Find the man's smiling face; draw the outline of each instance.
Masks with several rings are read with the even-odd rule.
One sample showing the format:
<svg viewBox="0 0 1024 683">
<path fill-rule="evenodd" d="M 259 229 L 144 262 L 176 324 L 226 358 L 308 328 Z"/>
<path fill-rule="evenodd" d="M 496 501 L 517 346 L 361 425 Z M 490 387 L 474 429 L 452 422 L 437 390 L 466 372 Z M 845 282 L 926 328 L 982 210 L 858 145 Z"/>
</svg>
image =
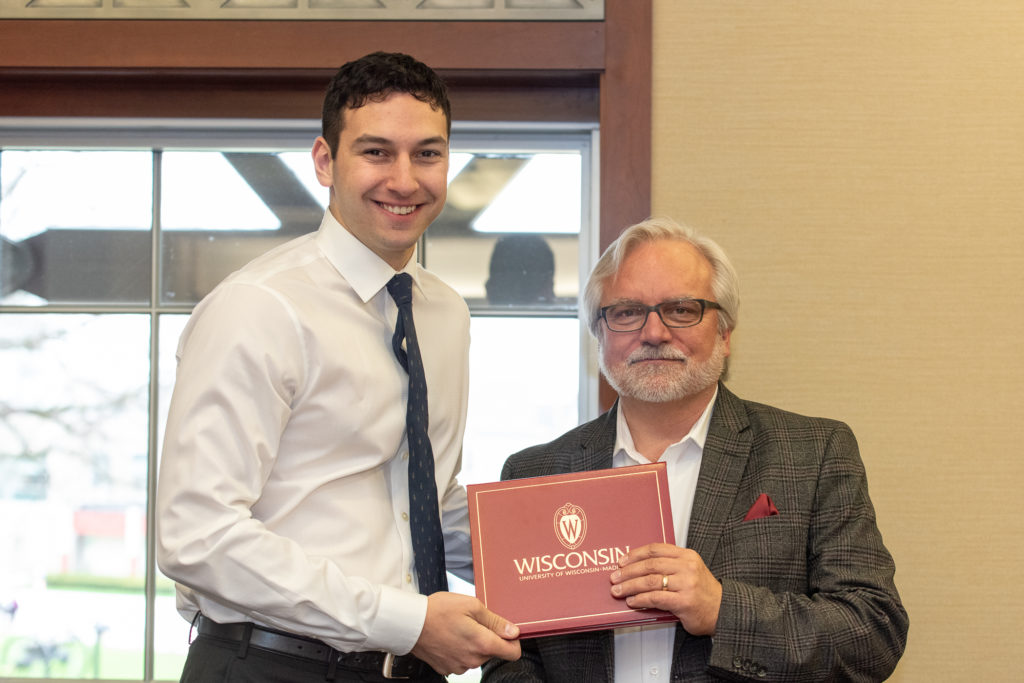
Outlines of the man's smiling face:
<svg viewBox="0 0 1024 683">
<path fill-rule="evenodd" d="M 730 333 L 719 332 L 717 311 L 709 308 L 698 325 L 682 328 L 666 327 L 656 312 L 650 313 L 642 329 L 631 332 L 613 332 L 602 323 L 599 345 L 601 368 L 609 382 L 624 401 L 663 402 L 710 398 L 723 371 L 725 359 L 729 354 Z M 675 240 L 658 240 L 637 245 L 624 259 L 619 270 L 605 285 L 600 306 L 624 303 L 651 305 L 683 298 L 715 299 L 712 288 L 712 268 L 710 263 L 693 245 Z"/>
<path fill-rule="evenodd" d="M 359 240 L 397 270 L 401 269 L 412 255 L 416 242 L 443 209 L 447 193 L 448 151 L 447 121 L 442 111 L 405 93 L 394 93 L 379 101 L 369 100 L 362 106 L 343 111 L 343 125 L 335 157 L 331 159 L 329 145 L 319 137 L 312 151 L 318 179 L 322 185 L 331 187 L 330 210 L 334 217 Z"/>
</svg>

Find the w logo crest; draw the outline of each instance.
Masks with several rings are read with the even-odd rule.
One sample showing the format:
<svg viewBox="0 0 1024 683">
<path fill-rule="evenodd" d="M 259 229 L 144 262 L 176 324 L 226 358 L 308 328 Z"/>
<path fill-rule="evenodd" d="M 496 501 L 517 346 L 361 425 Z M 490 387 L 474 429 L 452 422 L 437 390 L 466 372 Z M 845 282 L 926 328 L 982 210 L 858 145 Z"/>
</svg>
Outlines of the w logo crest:
<svg viewBox="0 0 1024 683">
<path fill-rule="evenodd" d="M 580 507 L 568 502 L 555 512 L 554 517 L 555 534 L 560 543 L 567 549 L 574 549 L 582 543 L 585 537 L 587 529 L 587 521 L 585 511 Z"/>
</svg>

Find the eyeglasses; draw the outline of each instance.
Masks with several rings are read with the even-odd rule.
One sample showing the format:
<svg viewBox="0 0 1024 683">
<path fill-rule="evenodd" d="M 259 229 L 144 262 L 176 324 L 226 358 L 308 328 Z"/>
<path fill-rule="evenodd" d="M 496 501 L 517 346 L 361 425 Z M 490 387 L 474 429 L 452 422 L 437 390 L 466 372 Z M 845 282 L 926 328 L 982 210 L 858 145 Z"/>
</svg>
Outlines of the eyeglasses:
<svg viewBox="0 0 1024 683">
<path fill-rule="evenodd" d="M 702 299 L 685 298 L 663 302 L 650 306 L 638 303 L 622 303 L 600 308 L 600 317 L 604 319 L 608 329 L 614 332 L 627 332 L 638 331 L 644 327 L 651 312 L 656 312 L 665 326 L 675 328 L 683 328 L 696 325 L 701 322 L 706 309 L 722 310 L 721 305 L 716 302 Z"/>
</svg>

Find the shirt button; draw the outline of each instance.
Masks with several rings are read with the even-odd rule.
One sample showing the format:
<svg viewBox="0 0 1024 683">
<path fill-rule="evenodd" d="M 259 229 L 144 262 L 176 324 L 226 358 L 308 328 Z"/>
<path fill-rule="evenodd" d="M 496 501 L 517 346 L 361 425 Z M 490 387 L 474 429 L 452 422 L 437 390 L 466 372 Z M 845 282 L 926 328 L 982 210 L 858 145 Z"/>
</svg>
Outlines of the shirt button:
<svg viewBox="0 0 1024 683">
<path fill-rule="evenodd" d="M 405 577 L 405 579 L 406 583 L 411 584 L 412 582 L 412 575 L 408 573 L 407 573 Z"/>
<path fill-rule="evenodd" d="M 659 673 L 659 670 L 657 666 L 653 666 L 649 668 L 649 676 L 653 678 L 657 677 Z"/>
<path fill-rule="evenodd" d="M 404 512 L 401 513 L 401 519 L 402 517 L 403 521 L 407 521 L 409 520 L 409 516 L 408 513 Z"/>
<path fill-rule="evenodd" d="M 403 460 L 407 460 L 409 456 L 408 452 L 403 452 L 401 458 Z"/>
</svg>

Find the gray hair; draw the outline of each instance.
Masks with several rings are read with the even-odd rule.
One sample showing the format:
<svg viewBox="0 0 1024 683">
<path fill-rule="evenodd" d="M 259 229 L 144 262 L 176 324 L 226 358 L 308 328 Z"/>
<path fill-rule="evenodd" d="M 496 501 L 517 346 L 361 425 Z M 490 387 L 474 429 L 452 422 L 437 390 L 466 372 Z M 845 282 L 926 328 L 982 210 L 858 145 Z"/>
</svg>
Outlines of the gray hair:
<svg viewBox="0 0 1024 683">
<path fill-rule="evenodd" d="M 659 240 L 673 240 L 688 243 L 698 250 L 711 264 L 713 274 L 711 286 L 715 299 L 721 306 L 718 325 L 720 334 L 735 329 L 738 319 L 739 295 L 737 274 L 724 250 L 713 240 L 698 233 L 695 229 L 666 217 L 653 217 L 626 228 L 615 241 L 606 248 L 591 273 L 584 289 L 582 302 L 589 328 L 594 337 L 600 340 L 600 307 L 605 284 L 616 275 L 627 255 L 638 245 Z"/>
</svg>

